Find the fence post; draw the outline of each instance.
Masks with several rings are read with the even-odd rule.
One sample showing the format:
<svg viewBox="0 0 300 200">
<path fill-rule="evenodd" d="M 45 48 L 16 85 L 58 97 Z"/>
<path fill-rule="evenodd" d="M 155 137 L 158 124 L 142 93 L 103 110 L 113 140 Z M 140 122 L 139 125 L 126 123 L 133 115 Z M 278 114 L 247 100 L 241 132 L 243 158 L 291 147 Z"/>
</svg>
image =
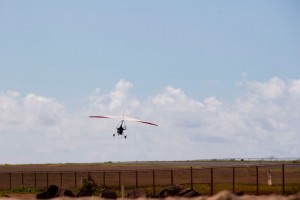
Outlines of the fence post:
<svg viewBox="0 0 300 200">
<path fill-rule="evenodd" d="M 193 169 L 194 168 L 190 167 L 190 177 L 191 189 L 193 189 Z"/>
<path fill-rule="evenodd" d="M 37 178 L 36 173 L 34 173 L 34 177 L 35 187 L 37 187 Z"/>
<path fill-rule="evenodd" d="M 152 173 L 153 179 L 153 193 L 155 196 L 155 171 L 153 169 Z"/>
<path fill-rule="evenodd" d="M 174 185 L 173 180 L 173 170 L 169 171 L 171 172 L 171 185 Z"/>
<path fill-rule="evenodd" d="M 60 174 L 61 188 L 63 185 L 63 180 L 62 171 Z"/>
<path fill-rule="evenodd" d="M 122 185 L 121 188 L 122 199 L 124 199 L 125 196 L 124 191 L 124 185 Z"/>
<path fill-rule="evenodd" d="M 233 190 L 233 194 L 235 191 L 235 167 L 233 167 L 232 171 L 233 169 L 232 173 L 233 175 L 232 176 Z"/>
<path fill-rule="evenodd" d="M 75 185 L 74 183 L 76 189 L 77 187 L 77 174 L 78 173 L 74 172 L 74 179 Z"/>
<path fill-rule="evenodd" d="M 136 171 L 136 188 L 138 188 L 138 171 Z"/>
<path fill-rule="evenodd" d="M 119 188 L 121 191 L 121 171 L 119 171 Z"/>
<path fill-rule="evenodd" d="M 49 182 L 48 171 L 46 174 L 46 183 L 47 181 L 46 185 L 47 183 L 47 189 L 49 186 Z"/>
<path fill-rule="evenodd" d="M 258 166 L 256 166 L 256 195 L 259 195 L 259 177 L 258 170 Z"/>
<path fill-rule="evenodd" d="M 22 171 L 22 185 L 24 188 L 24 173 Z"/>
<path fill-rule="evenodd" d="M 285 195 L 285 166 L 286 165 L 282 164 L 282 194 Z"/>
<path fill-rule="evenodd" d="M 211 181 L 210 186 L 211 192 L 210 190 L 211 193 L 211 197 L 213 194 L 213 183 L 214 185 L 213 180 L 213 168 L 211 168 Z"/>
<path fill-rule="evenodd" d="M 12 189 L 12 182 L 11 177 L 11 173 L 9 173 L 9 189 Z"/>
<path fill-rule="evenodd" d="M 103 175 L 103 185 L 106 185 L 105 175 L 106 175 L 104 170 Z"/>
</svg>

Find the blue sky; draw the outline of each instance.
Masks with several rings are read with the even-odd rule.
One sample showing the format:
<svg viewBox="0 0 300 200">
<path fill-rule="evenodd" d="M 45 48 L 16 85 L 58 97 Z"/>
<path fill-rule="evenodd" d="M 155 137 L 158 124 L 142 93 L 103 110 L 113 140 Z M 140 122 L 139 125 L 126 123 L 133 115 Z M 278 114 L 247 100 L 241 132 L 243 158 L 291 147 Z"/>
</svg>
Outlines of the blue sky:
<svg viewBox="0 0 300 200">
<path fill-rule="evenodd" d="M 112 156 L 111 160 L 152 160 L 185 159 L 180 154 L 169 157 L 163 155 L 164 149 L 160 150 L 158 141 L 151 141 L 147 150 L 140 155 L 134 152 L 141 150 L 133 145 L 138 142 L 142 147 L 151 132 L 157 132 L 157 137 L 173 137 L 162 132 L 176 126 L 178 136 L 188 131 L 191 139 L 182 143 L 187 146 L 191 145 L 191 149 L 181 149 L 182 155 L 196 150 L 192 148 L 194 141 L 208 141 L 203 145 L 219 144 L 225 148 L 228 143 L 212 130 L 237 138 L 236 143 L 241 145 L 250 138 L 242 135 L 235 136 L 233 132 L 254 130 L 252 137 L 257 142 L 266 129 L 271 132 L 270 124 L 277 124 L 283 120 L 270 118 L 276 112 L 288 114 L 288 109 L 293 110 L 297 107 L 298 83 L 300 71 L 300 1 L 107 1 L 10 1 L 0 0 L 0 87 L 2 108 L 0 133 L 7 142 L 13 140 L 17 134 L 23 134 L 17 146 L 24 143 L 37 133 L 36 142 L 46 139 L 50 143 L 60 138 L 70 137 L 74 142 L 74 148 L 52 147 L 57 151 L 62 151 L 64 156 L 42 160 L 43 150 L 33 153 L 29 146 L 26 152 L 36 154 L 31 158 L 3 158 L 3 162 L 19 163 L 26 162 L 62 162 L 75 161 L 82 162 L 105 161 L 110 158 L 98 156 L 87 159 L 74 157 L 76 144 L 80 146 L 79 140 L 89 146 L 96 145 L 95 141 L 108 134 L 99 130 L 113 131 L 114 122 L 88 121 L 81 119 L 92 112 L 96 114 L 119 114 L 126 107 L 129 113 L 161 122 L 163 128 L 143 127 L 133 125 L 133 132 L 142 129 L 146 134 L 136 137 L 134 143 L 113 140 L 110 133 L 105 142 L 112 145 L 117 141 L 133 152 L 127 157 Z M 277 149 L 270 146 L 268 150 L 262 149 L 262 154 L 246 151 L 239 154 L 234 150 L 227 153 L 217 152 L 211 156 L 218 157 L 228 157 L 299 156 L 284 146 Z M 282 127 L 271 127 L 277 143 L 276 137 L 290 131 L 291 138 L 298 136 L 296 123 L 291 125 L 300 116 L 295 114 L 284 121 Z M 229 116 L 238 121 L 242 120 L 247 126 L 242 128 L 236 126 L 226 129 L 222 122 L 217 127 L 208 125 L 219 120 L 221 116 Z M 271 109 L 265 112 L 243 113 L 240 109 L 251 105 L 257 109 L 264 104 Z M 14 113 L 33 120 L 12 119 L 5 113 Z M 85 154 L 97 155 L 98 149 L 89 148 Z M 192 155 L 186 159 L 196 159 L 208 156 L 202 155 Z M 92 138 L 83 140 L 86 131 L 90 131 Z M 211 121 L 202 120 L 203 115 L 211 115 Z M 73 132 L 66 127 L 76 128 L 76 137 L 72 137 Z M 155 151 L 151 148 L 158 149 L 156 154 L 148 155 L 146 151 Z M 268 122 L 258 122 L 254 120 L 265 117 Z M 188 120 L 192 112 L 197 112 L 192 114 L 198 121 Z M 107 147 L 105 153 L 115 155 Z M 174 146 L 180 145 L 182 141 L 174 141 Z M 39 108 L 33 107 L 39 102 L 43 102 Z M 179 105 L 188 109 L 176 110 Z M 201 135 L 203 131 L 211 134 L 205 136 Z M 203 112 L 204 106 L 209 111 L 213 113 Z M 255 145 L 249 143 L 249 149 Z M 18 125 L 12 126 L 12 121 Z"/>
</svg>

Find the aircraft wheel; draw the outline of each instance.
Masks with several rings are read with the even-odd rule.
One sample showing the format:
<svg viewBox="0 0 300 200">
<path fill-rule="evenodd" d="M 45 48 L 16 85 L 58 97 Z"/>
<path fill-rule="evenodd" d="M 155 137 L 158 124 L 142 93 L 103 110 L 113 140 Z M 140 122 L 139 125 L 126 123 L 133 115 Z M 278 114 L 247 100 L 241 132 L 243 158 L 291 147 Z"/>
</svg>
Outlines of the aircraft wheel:
<svg viewBox="0 0 300 200">
<path fill-rule="evenodd" d="M 115 134 L 113 134 L 113 137 L 115 137 Z"/>
</svg>

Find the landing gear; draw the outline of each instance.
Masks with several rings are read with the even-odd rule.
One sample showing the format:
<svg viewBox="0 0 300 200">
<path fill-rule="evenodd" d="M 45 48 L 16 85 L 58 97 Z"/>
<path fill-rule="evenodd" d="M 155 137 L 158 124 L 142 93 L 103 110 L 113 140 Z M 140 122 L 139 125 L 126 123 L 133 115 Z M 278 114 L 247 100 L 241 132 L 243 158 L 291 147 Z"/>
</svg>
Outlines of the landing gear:
<svg viewBox="0 0 300 200">
<path fill-rule="evenodd" d="M 124 135 L 124 137 L 126 140 L 127 136 L 127 135 Z M 113 136 L 114 138 L 116 134 L 114 132 Z M 117 134 L 119 135 L 123 135 L 124 134 Z"/>
</svg>

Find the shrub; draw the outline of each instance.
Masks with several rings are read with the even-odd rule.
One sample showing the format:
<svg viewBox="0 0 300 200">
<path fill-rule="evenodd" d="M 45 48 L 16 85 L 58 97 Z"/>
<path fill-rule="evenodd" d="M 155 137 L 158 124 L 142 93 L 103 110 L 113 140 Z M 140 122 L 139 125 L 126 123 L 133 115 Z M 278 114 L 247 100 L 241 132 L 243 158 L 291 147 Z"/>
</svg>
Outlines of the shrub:
<svg viewBox="0 0 300 200">
<path fill-rule="evenodd" d="M 92 193 L 93 195 L 99 193 L 99 187 L 98 185 L 91 176 L 83 178 L 82 183 L 79 189 L 79 193 L 84 191 L 88 191 Z"/>
</svg>

